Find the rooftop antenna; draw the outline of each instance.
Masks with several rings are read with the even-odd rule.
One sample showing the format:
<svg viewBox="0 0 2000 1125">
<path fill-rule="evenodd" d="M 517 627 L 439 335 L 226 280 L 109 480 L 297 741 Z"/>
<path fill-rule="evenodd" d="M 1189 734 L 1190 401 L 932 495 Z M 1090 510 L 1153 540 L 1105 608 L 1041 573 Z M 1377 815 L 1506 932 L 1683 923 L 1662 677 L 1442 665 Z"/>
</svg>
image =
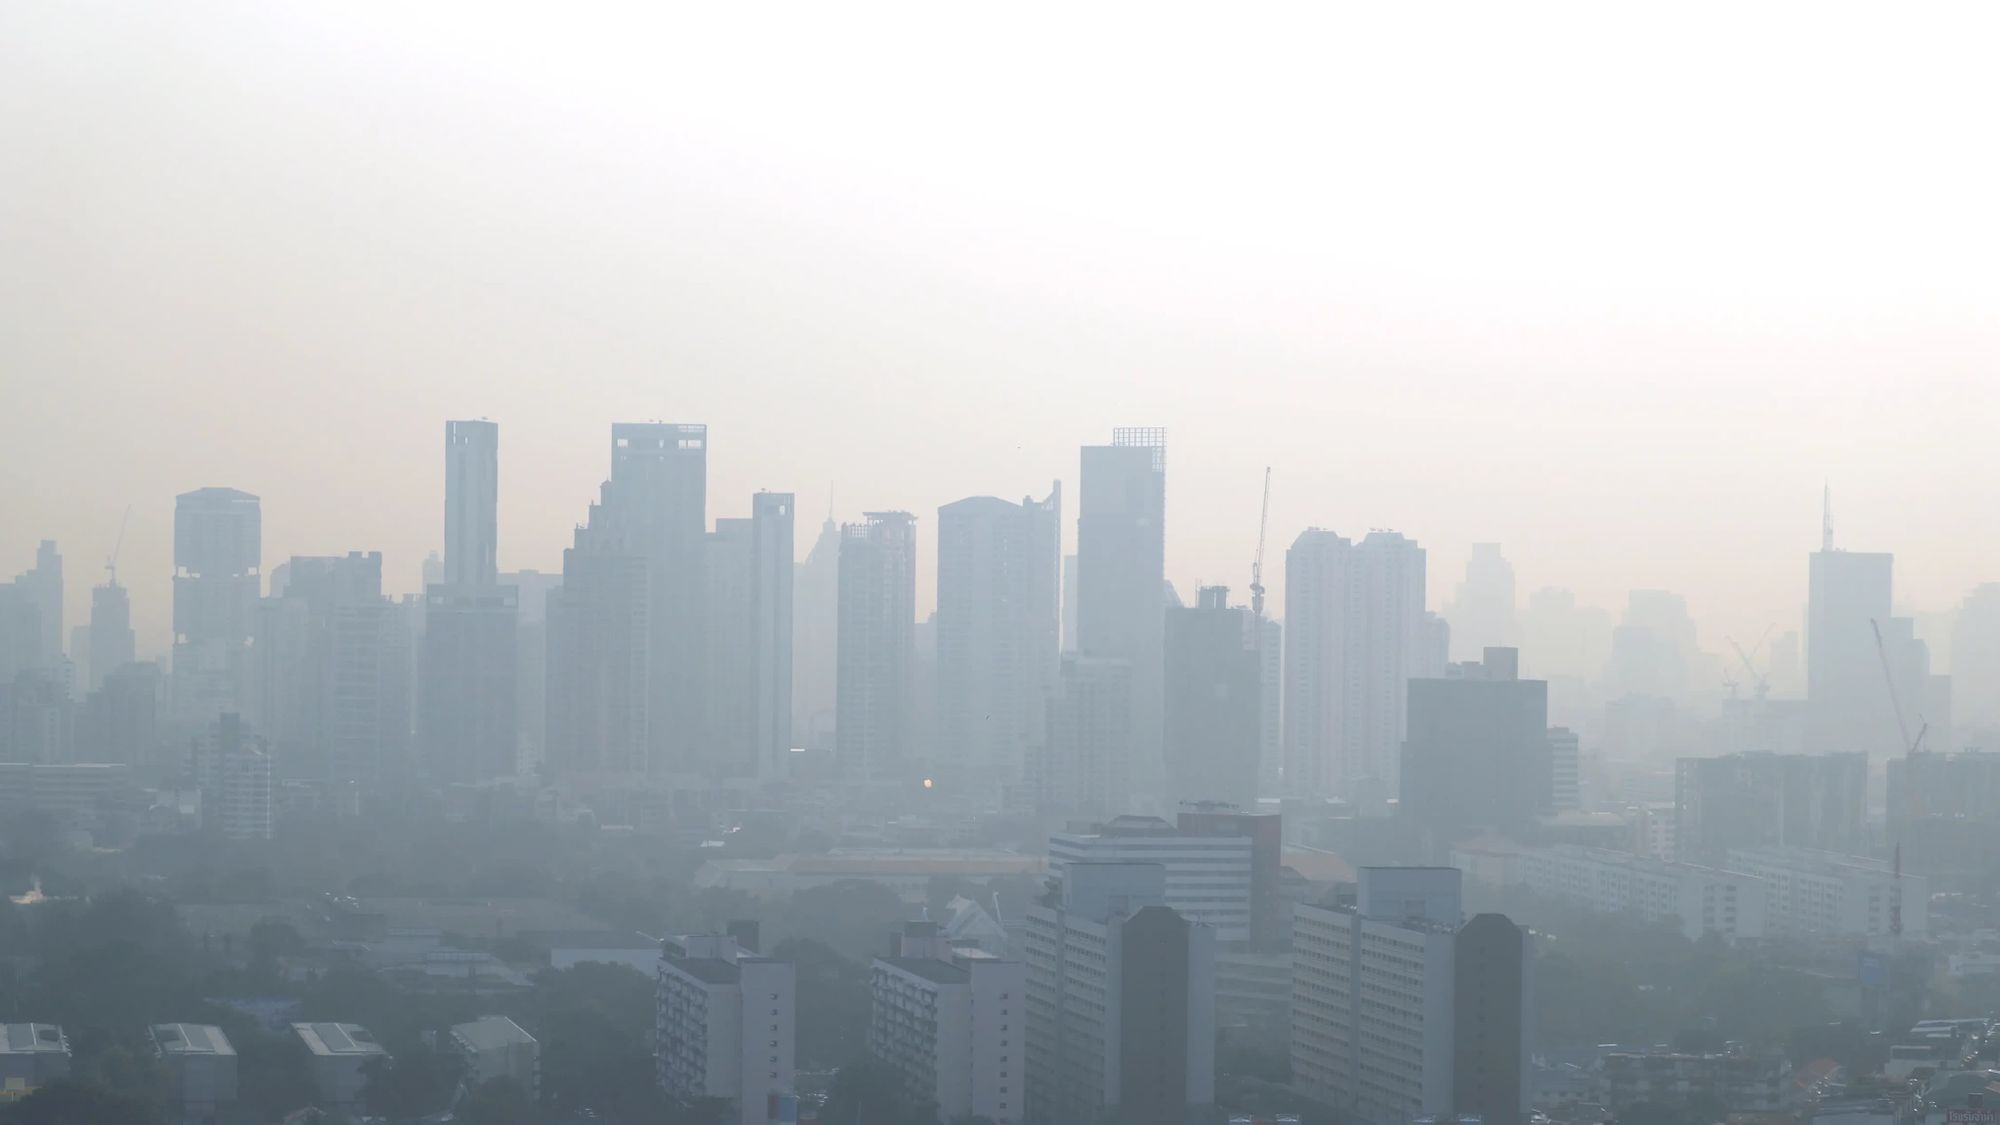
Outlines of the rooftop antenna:
<svg viewBox="0 0 2000 1125">
<path fill-rule="evenodd" d="M 1830 485 L 1823 484 L 1822 547 L 1822 551 L 1830 552 L 1834 549 L 1833 524 L 1830 496 Z"/>
</svg>

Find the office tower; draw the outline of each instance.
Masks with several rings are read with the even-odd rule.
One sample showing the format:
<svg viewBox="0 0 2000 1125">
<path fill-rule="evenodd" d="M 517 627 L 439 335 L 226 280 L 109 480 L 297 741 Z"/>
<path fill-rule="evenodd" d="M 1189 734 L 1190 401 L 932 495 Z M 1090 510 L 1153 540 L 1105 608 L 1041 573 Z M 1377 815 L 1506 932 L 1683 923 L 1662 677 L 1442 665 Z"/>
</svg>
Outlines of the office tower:
<svg viewBox="0 0 2000 1125">
<path fill-rule="evenodd" d="M 1606 690 L 1613 696 L 1634 696 L 1683 701 L 1698 685 L 1718 681 L 1722 670 L 1699 650 L 1694 622 L 1681 595 L 1661 590 L 1634 590 L 1629 592 L 1624 618 L 1612 632 L 1610 653 L 1605 670 Z"/>
<path fill-rule="evenodd" d="M 1218 942 L 1239 944 L 1251 941 L 1253 882 L 1253 843 L 1248 833 L 1183 832 L 1176 824 L 1157 817 L 1126 815 L 1095 825 L 1090 831 L 1053 833 L 1048 841 L 1050 874 L 1060 879 L 1075 864 L 1135 863 L 1159 865 L 1163 870 L 1162 902 L 1190 921 L 1213 929 Z"/>
<path fill-rule="evenodd" d="M 513 776 L 518 770 L 518 728 L 516 707 L 519 603 L 517 588 L 488 583 L 484 585 L 434 585 L 426 592 L 419 683 L 418 729 L 426 777 L 436 783 L 473 782 Z"/>
<path fill-rule="evenodd" d="M 1481 914 L 1463 923 L 1459 871 L 1451 868 L 1367 868 L 1361 869 L 1354 902 L 1295 907 L 1292 1062 L 1295 1089 L 1357 1121 L 1388 1124 L 1428 1118 L 1472 1118 L 1499 1125 L 1519 1125 L 1526 1117 L 1532 1019 L 1528 1002 L 1532 947 L 1524 931 L 1500 914 Z"/>
<path fill-rule="evenodd" d="M 575 529 L 572 546 L 564 551 L 562 588 L 548 594 L 547 619 L 545 773 L 568 779 L 619 783 L 644 778 L 652 773 L 647 730 L 649 720 L 648 563 L 637 535 L 622 518 L 623 507 L 613 482 L 605 482 L 585 524 Z"/>
<path fill-rule="evenodd" d="M 614 425 L 611 480 L 635 545 L 642 551 L 648 565 L 647 662 L 647 734 L 653 771 L 667 776 L 697 766 L 703 732 L 706 643 L 703 633 L 706 617 L 702 602 L 706 586 L 706 426 L 697 424 L 627 423 Z"/>
<path fill-rule="evenodd" d="M 202 795 L 202 820 L 205 828 L 230 840 L 271 839 L 273 832 L 271 800 L 272 782 L 272 760 L 261 740 L 251 736 L 237 714 L 225 713 L 213 721 L 196 744 L 193 765 L 196 784 Z"/>
<path fill-rule="evenodd" d="M 261 511 L 257 496 L 229 488 L 205 488 L 178 495 L 175 518 L 172 686 L 176 714 L 182 721 L 205 725 L 223 711 L 240 711 L 244 698 L 244 669 L 261 587 Z"/>
<path fill-rule="evenodd" d="M 1124 660 L 1129 665 L 1134 732 L 1129 783 L 1139 794 L 1159 794 L 1163 781 L 1161 766 L 1164 716 L 1164 608 L 1165 434 L 1160 429 L 1115 429 L 1111 445 L 1082 448 L 1077 545 L 1077 651 L 1091 658 Z"/>
<path fill-rule="evenodd" d="M 933 921 L 909 922 L 897 939 L 894 957 L 876 958 L 871 967 L 871 1019 L 868 1035 L 869 1052 L 896 1075 L 910 1104 L 935 1106 L 939 1121 L 982 1119 L 1002 1125 L 1021 1121 L 1024 1113 L 1025 965 L 980 950 L 955 947 Z"/>
<path fill-rule="evenodd" d="M 1258 636 L 1248 609 L 1227 606 L 1227 587 L 1201 587 L 1196 607 L 1166 609 L 1164 646 L 1165 714 L 1164 742 L 1167 795 L 1175 802 L 1213 801 L 1247 807 L 1256 801 L 1261 748 L 1263 659 L 1254 646 Z"/>
<path fill-rule="evenodd" d="M 496 583 L 497 569 L 498 428 L 496 422 L 459 420 L 446 422 L 445 539 L 443 585 L 488 587 Z"/>
<path fill-rule="evenodd" d="M 712 1097 L 730 1103 L 729 1119 L 745 1125 L 767 1125 L 767 1108 L 773 1097 L 793 1093 L 795 1067 L 796 973 L 794 964 L 759 956 L 729 935 L 695 935 L 666 938 L 656 976 L 656 1064 L 658 1084 L 683 1105 Z"/>
<path fill-rule="evenodd" d="M 1282 819 L 1279 813 L 1257 813 L 1208 801 L 1184 806 L 1177 815 L 1176 828 L 1179 836 L 1242 837 L 1250 842 L 1250 914 L 1248 940 L 1255 949 L 1284 949 L 1289 923 L 1284 903 L 1282 853 L 1283 842 Z"/>
<path fill-rule="evenodd" d="M 29 668 L 17 674 L 12 681 L 0 683 L 0 761 L 31 763 L 59 763 L 71 760 L 75 725 L 75 713 L 65 685 L 55 672 L 47 668 Z"/>
<path fill-rule="evenodd" d="M 1676 773 L 1676 843 L 1678 859 L 1714 864 L 1731 849 L 1798 847 L 1854 855 L 1867 853 L 1870 843 L 1866 822 L 1868 758 L 1863 752 L 1814 754 L 1741 753 L 1712 758 L 1680 758 Z"/>
<path fill-rule="evenodd" d="M 255 644 L 250 648 L 246 693 L 252 725 L 270 741 L 277 769 L 284 776 L 368 787 L 400 775 L 406 767 L 411 725 L 411 656 L 407 628 L 398 607 L 381 595 L 381 553 L 351 552 L 344 556 L 295 556 L 282 567 L 282 596 L 263 599 L 254 607 Z"/>
<path fill-rule="evenodd" d="M 55 540 L 43 540 L 38 544 L 35 567 L 15 577 L 14 585 L 34 606 L 37 635 L 35 646 L 39 661 L 44 666 L 53 667 L 59 663 L 63 655 L 64 588 L 61 557 Z"/>
<path fill-rule="evenodd" d="M 20 673 L 42 666 L 42 633 L 39 607 L 33 597 L 16 582 L 0 583 L 0 685 L 11 683 Z"/>
<path fill-rule="evenodd" d="M 1591 680 L 1601 676 L 1610 653 L 1611 615 L 1600 609 L 1579 606 L 1572 591 L 1560 588 L 1540 588 L 1529 595 L 1520 623 L 1523 670 L 1543 679 Z"/>
<path fill-rule="evenodd" d="M 1258 653 L 1260 703 L 1258 768 L 1256 782 L 1257 796 L 1279 797 L 1283 792 L 1282 775 L 1284 759 L 1283 728 L 1283 672 L 1284 630 L 1281 622 L 1265 618 L 1246 618 L 1246 625 L 1253 633 L 1252 646 Z"/>
<path fill-rule="evenodd" d="M 1078 640 L 1077 613 L 1078 594 L 1077 556 L 1073 553 L 1062 556 L 1061 584 L 1061 646 L 1064 653 L 1077 652 Z"/>
<path fill-rule="evenodd" d="M 1892 759 L 1887 763 L 1887 839 L 1902 851 L 1906 870 L 1927 875 L 1939 888 L 1972 888 L 1985 879 L 1990 857 L 2000 853 L 2000 754 L 1971 751 L 1960 753 L 1927 753 Z"/>
<path fill-rule="evenodd" d="M 1968 744 L 1977 744 L 1990 733 L 2000 736 L 2000 583 L 1985 583 L 1968 592 L 1957 611 L 1951 634 L 1950 667 L 1954 679 L 1963 687 L 1957 700 L 1957 720 L 1964 729 L 1980 733 L 1979 739 L 1967 738 Z"/>
<path fill-rule="evenodd" d="M 1061 496 L 1058 483 L 1044 500 L 1014 503 L 990 497 L 970 498 L 942 506 L 938 511 L 937 642 L 938 773 L 951 777 L 977 777 L 988 782 L 1013 783 L 1022 779 L 1029 746 L 1039 744 L 1045 733 L 1044 705 L 1055 684 L 1059 663 L 1058 561 L 1060 545 Z"/>
<path fill-rule="evenodd" d="M 1452 640 L 1452 660 L 1475 660 L 1488 647 L 1516 647 L 1519 642 L 1516 615 L 1515 573 L 1497 543 L 1476 543 L 1472 545 L 1464 579 L 1458 586 L 1445 616 L 1450 621 Z"/>
<path fill-rule="evenodd" d="M 1519 679 L 1517 650 L 1489 647 L 1483 661 L 1453 666 L 1451 679 L 1411 679 L 1408 689 L 1408 736 L 1404 745 L 1400 810 L 1440 840 L 1454 839 L 1478 828 L 1520 831 L 1532 826 L 1536 817 L 1554 810 L 1545 681 Z"/>
<path fill-rule="evenodd" d="M 518 607 L 516 627 L 516 677 L 515 699 L 517 742 L 521 769 L 532 774 L 540 770 L 546 760 L 548 617 L 548 602 L 561 590 L 562 574 L 523 569 L 500 575 L 501 584 L 516 588 Z"/>
<path fill-rule="evenodd" d="M 1829 529 L 1821 550 L 1811 554 L 1807 630 L 1807 701 L 1811 713 L 1816 751 L 1860 751 L 1882 755 L 1897 750 L 1899 735 L 1874 631 L 1891 616 L 1893 555 L 1834 550 Z"/>
<path fill-rule="evenodd" d="M 1045 813 L 1090 817 L 1109 817 L 1124 811 L 1131 803 L 1135 735 L 1132 714 L 1131 666 L 1126 661 L 1068 655 L 1062 659 L 1056 689 L 1045 705 L 1046 732 L 1040 748 L 1031 757 L 1037 804 Z"/>
<path fill-rule="evenodd" d="M 1384 797 L 1395 790 L 1397 755 L 1405 734 L 1407 685 L 1412 676 L 1433 668 L 1439 655 L 1435 620 L 1424 610 L 1425 552 L 1414 542 L 1394 532 L 1372 532 L 1358 545 L 1324 529 L 1308 529 L 1288 549 L 1286 578 L 1285 749 L 1287 791 L 1302 796 Z"/>
<path fill-rule="evenodd" d="M 1581 790 L 1581 761 L 1579 737 L 1575 731 L 1558 726 L 1548 728 L 1547 735 L 1551 780 L 1550 810 L 1557 813 L 1582 809 Z"/>
<path fill-rule="evenodd" d="M 791 744 L 794 551 L 792 494 L 767 492 L 754 494 L 750 519 L 718 519 L 707 543 L 707 624 L 709 685 L 706 700 L 708 769 L 722 776 L 783 777 Z"/>
<path fill-rule="evenodd" d="M 908 512 L 869 512 L 864 523 L 843 525 L 839 553 L 836 748 L 842 767 L 852 778 L 901 779 L 919 749 L 910 744 L 912 676 L 914 656 L 915 520 Z"/>
<path fill-rule="evenodd" d="M 152 662 L 128 662 L 109 672 L 99 686 L 87 696 L 79 719 L 75 743 L 77 759 L 85 762 L 122 763 L 137 768 L 150 766 L 158 739 L 158 705 L 162 679 L 158 665 Z"/>
<path fill-rule="evenodd" d="M 1075 863 L 1066 868 L 1060 886 L 1027 912 L 1024 941 L 1027 970 L 1027 1118 L 1037 1122 L 1141 1121 L 1179 1122 L 1214 1102 L 1215 982 L 1215 932 L 1193 923 L 1164 904 L 1164 870 L 1156 863 Z"/>
<path fill-rule="evenodd" d="M 825 520 L 806 560 L 796 565 L 794 586 L 793 727 L 795 740 L 801 748 L 832 749 L 836 703 L 839 564 L 840 532 L 832 518 Z"/>
<path fill-rule="evenodd" d="M 134 661 L 136 649 L 135 635 L 130 622 L 130 607 L 127 589 L 114 580 L 93 588 L 88 642 L 89 688 L 97 689 L 112 671 Z"/>
</svg>

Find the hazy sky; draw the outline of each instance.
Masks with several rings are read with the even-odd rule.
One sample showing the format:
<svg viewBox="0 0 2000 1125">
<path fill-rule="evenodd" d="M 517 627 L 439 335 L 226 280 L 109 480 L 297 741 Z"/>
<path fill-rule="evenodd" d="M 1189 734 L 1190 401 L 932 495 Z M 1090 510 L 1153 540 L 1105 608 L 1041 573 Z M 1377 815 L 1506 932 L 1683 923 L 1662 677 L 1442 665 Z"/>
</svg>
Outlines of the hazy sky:
<svg viewBox="0 0 2000 1125">
<path fill-rule="evenodd" d="M 1169 572 L 1177 583 L 1247 584 L 1262 466 L 1274 465 L 1270 583 L 1281 607 L 1283 549 L 1303 526 L 1399 528 L 1430 547 L 1434 605 L 1457 583 L 1471 541 L 1501 540 L 1526 590 L 1556 584 L 1612 607 L 1635 585 L 1686 593 L 1711 647 L 1798 619 L 1822 480 L 1832 480 L 1842 543 L 1896 552 L 1900 598 L 1939 609 L 2000 572 L 2000 374 L 2000 190 L 1992 7 L 1820 4 L 1199 6 L 730 5 L 418 3 L 268 4 L 124 1 L 0 5 L 0 577 L 29 565 L 37 538 L 61 540 L 77 622 L 126 504 L 134 507 L 120 571 L 133 592 L 143 654 L 166 643 L 173 494 L 223 484 L 263 496 L 266 569 L 293 555 L 379 548 L 399 591 L 441 540 L 443 419 L 488 416 L 502 425 L 502 568 L 552 568 L 607 467 L 613 420 L 708 422 L 712 516 L 742 514 L 759 486 L 800 493 L 802 553 L 825 509 L 910 508 L 927 521 L 919 606 L 930 605 L 936 505 L 970 494 L 1039 495 L 1062 477 L 1073 521 L 1077 447 L 1122 424 L 1169 427 Z"/>
</svg>

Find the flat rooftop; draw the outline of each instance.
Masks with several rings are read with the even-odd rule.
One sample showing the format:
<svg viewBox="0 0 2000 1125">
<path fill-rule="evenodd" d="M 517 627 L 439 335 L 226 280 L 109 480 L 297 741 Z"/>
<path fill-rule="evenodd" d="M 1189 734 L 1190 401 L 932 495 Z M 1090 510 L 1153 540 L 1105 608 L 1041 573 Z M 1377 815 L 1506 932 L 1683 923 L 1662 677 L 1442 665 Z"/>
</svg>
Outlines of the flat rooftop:
<svg viewBox="0 0 2000 1125">
<path fill-rule="evenodd" d="M 881 959 L 885 964 L 935 984 L 947 985 L 968 983 L 970 975 L 966 969 L 943 961 L 925 958 L 894 957 Z"/>
<path fill-rule="evenodd" d="M 178 1023 L 153 1025 L 151 1033 L 154 1042 L 161 1054 L 232 1056 L 236 1053 L 226 1036 L 219 1027 L 208 1025 L 193 1025 Z"/>
<path fill-rule="evenodd" d="M 666 963 L 698 981 L 711 984 L 728 984 L 739 983 L 741 976 L 740 971 L 735 963 L 717 958 L 669 958 Z"/>
<path fill-rule="evenodd" d="M 62 1028 L 58 1025 L 33 1023 L 4 1024 L 4 1035 L 0 1035 L 0 1054 L 68 1053 L 68 1046 Z"/>
<path fill-rule="evenodd" d="M 362 1055 L 387 1055 L 386 1051 L 366 1028 L 352 1024 L 330 1023 L 293 1023 L 293 1028 L 311 1052 L 317 1056 Z"/>
<path fill-rule="evenodd" d="M 453 1036 L 475 1051 L 495 1050 L 511 1046 L 536 1044 L 536 1040 L 506 1016 L 486 1016 L 474 1021 L 454 1025 L 451 1029 Z"/>
</svg>

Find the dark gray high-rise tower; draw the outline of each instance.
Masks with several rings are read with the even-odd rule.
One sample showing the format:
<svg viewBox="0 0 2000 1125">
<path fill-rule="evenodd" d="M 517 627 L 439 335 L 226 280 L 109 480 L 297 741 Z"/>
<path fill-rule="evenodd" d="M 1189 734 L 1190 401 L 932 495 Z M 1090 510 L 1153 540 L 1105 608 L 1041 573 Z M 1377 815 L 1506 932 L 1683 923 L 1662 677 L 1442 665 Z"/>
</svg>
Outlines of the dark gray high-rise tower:
<svg viewBox="0 0 2000 1125">
<path fill-rule="evenodd" d="M 447 421 L 446 426 L 445 532 L 444 584 L 460 586 L 491 586 L 497 581 L 497 548 L 498 426 L 491 421 Z"/>
<path fill-rule="evenodd" d="M 706 426 L 697 424 L 625 423 L 613 425 L 612 475 L 613 497 L 622 509 L 621 520 L 648 562 L 647 728 L 652 771 L 667 774 L 696 766 L 704 726 L 706 543 Z"/>
<path fill-rule="evenodd" d="M 1112 445 L 1082 448 L 1078 526 L 1078 649 L 1086 657 L 1123 660 L 1129 665 L 1134 732 L 1132 784 L 1138 792 L 1158 794 L 1162 783 L 1164 613 L 1165 431 L 1151 428 L 1114 429 Z"/>
</svg>

